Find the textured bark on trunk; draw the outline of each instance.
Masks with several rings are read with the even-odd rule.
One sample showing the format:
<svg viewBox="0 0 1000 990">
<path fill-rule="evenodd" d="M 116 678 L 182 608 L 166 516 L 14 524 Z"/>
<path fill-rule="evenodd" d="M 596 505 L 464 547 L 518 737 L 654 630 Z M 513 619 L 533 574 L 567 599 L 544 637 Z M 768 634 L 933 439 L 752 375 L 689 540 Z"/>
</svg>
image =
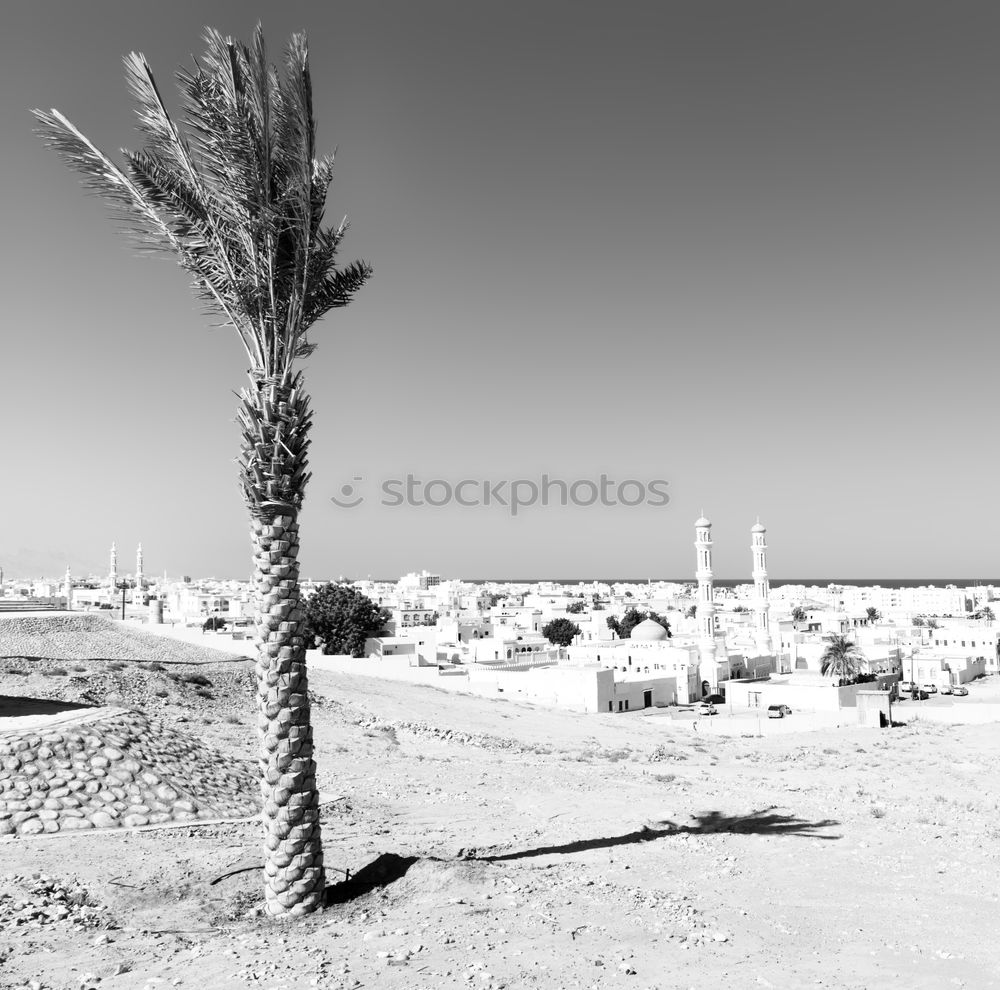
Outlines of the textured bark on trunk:
<svg viewBox="0 0 1000 990">
<path fill-rule="evenodd" d="M 265 909 L 270 917 L 301 916 L 321 907 L 324 891 L 324 873 L 305 657 L 306 620 L 299 589 L 298 538 L 298 512 L 308 478 L 306 457 L 311 416 L 298 374 L 276 380 L 252 379 L 251 387 L 243 390 L 239 417 L 244 439 L 241 459 L 243 492 L 250 511 L 254 572 L 254 606 L 258 655 L 256 667 L 265 861 Z"/>
<path fill-rule="evenodd" d="M 272 916 L 309 914 L 323 903 L 324 877 L 319 815 L 305 657 L 305 614 L 300 602 L 298 582 L 298 524 L 290 514 L 252 520 L 256 585 L 257 629 L 260 642 L 256 670 L 257 675 L 264 831 L 266 912 Z"/>
</svg>

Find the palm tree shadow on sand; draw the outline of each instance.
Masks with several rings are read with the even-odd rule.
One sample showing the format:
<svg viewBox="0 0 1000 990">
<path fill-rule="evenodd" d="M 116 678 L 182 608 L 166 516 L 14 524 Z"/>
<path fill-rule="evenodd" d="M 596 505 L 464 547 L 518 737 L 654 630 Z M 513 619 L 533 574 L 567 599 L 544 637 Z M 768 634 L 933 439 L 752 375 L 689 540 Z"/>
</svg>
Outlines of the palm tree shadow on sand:
<svg viewBox="0 0 1000 990">
<path fill-rule="evenodd" d="M 728 816 L 716 811 L 710 811 L 694 818 L 694 825 L 681 825 L 665 820 L 626 834 L 573 841 L 568 843 L 494 855 L 481 855 L 472 850 L 461 853 L 454 861 L 494 863 L 552 855 L 563 855 L 654 841 L 664 837 L 685 834 L 696 835 L 717 833 L 765 835 L 783 835 L 826 840 L 840 839 L 839 835 L 820 834 L 821 830 L 828 829 L 839 824 L 837 820 L 827 819 L 811 822 L 793 815 L 780 813 L 773 807 L 738 816 Z M 401 879 L 415 863 L 422 859 L 442 862 L 447 861 L 436 857 L 403 856 L 384 852 L 353 875 L 348 870 L 345 880 L 326 886 L 324 900 L 326 906 L 349 902 L 375 890 L 382 889 Z"/>
<path fill-rule="evenodd" d="M 419 857 L 411 856 L 402 856 L 392 853 L 383 853 L 353 875 L 348 870 L 344 880 L 334 884 L 327 885 L 324 891 L 324 905 L 328 906 L 349 902 L 375 890 L 384 888 L 402 878 Z"/>
<path fill-rule="evenodd" d="M 820 834 L 821 830 L 830 828 L 840 823 L 830 818 L 813 822 L 791 815 L 780 813 L 773 807 L 738 816 L 727 816 L 718 811 L 710 811 L 696 817 L 692 825 L 681 825 L 665 820 L 623 835 L 578 840 L 568 843 L 494 855 L 476 855 L 468 857 L 483 862 L 497 862 L 551 855 L 560 855 L 648 842 L 670 836 L 685 834 L 698 835 L 715 833 L 794 836 L 826 840 L 840 839 L 839 835 Z"/>
</svg>

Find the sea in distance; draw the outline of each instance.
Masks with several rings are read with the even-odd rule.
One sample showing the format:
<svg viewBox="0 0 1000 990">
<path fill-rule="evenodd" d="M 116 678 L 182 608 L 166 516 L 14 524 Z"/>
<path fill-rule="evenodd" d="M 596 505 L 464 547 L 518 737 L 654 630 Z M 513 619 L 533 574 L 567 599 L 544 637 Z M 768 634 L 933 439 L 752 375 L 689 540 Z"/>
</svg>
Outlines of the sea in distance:
<svg viewBox="0 0 1000 990">
<path fill-rule="evenodd" d="M 962 588 L 980 585 L 1000 585 L 1000 578 L 981 578 L 769 578 L 769 586 L 774 588 L 786 585 L 798 585 L 824 587 L 835 585 L 899 588 L 933 586 L 942 588 L 951 585 Z M 568 578 L 542 578 L 538 577 L 504 578 L 470 578 L 461 580 L 474 584 L 524 584 L 551 583 L 569 585 L 598 583 L 603 584 L 641 584 L 662 582 L 695 585 L 696 581 L 691 575 L 683 577 L 607 577 L 583 579 L 578 577 Z M 754 584 L 752 579 L 748 576 L 740 578 L 713 578 L 713 584 L 718 587 L 734 587 L 740 585 Z"/>
</svg>

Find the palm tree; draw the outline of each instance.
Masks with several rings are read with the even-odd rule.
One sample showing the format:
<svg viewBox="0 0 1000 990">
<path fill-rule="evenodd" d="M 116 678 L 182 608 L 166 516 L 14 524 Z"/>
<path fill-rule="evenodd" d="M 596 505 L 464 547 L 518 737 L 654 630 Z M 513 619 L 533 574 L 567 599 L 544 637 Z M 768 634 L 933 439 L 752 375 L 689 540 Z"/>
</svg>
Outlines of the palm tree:
<svg viewBox="0 0 1000 990">
<path fill-rule="evenodd" d="M 873 607 L 867 607 L 866 614 L 867 620 L 872 623 L 880 621 L 882 617 L 877 608 Z"/>
<path fill-rule="evenodd" d="M 239 466 L 241 490 L 249 512 L 253 556 L 259 728 L 264 823 L 266 912 L 272 916 L 305 914 L 322 904 L 324 875 L 305 659 L 305 618 L 299 592 L 298 519 L 305 490 L 311 413 L 298 363 L 314 349 L 308 329 L 328 311 L 346 305 L 373 273 L 365 261 L 335 268 L 335 256 L 348 224 L 323 226 L 325 201 L 333 170 L 333 157 L 317 157 L 306 36 L 291 36 L 281 72 L 269 62 L 259 24 L 248 46 L 207 30 L 205 58 L 177 74 L 182 100 L 183 130 L 168 115 L 145 57 L 134 52 L 123 60 L 146 146 L 141 152 L 123 151 L 123 165 L 115 164 L 58 111 L 35 111 L 41 134 L 84 179 L 86 186 L 102 195 L 144 247 L 169 251 L 192 278 L 197 294 L 235 330 L 247 356 L 249 381 L 239 395 L 238 422 L 243 436 Z"/>
<path fill-rule="evenodd" d="M 995 617 L 993 610 L 989 606 L 985 606 L 978 610 L 974 617 L 974 618 L 982 620 L 988 625 L 994 621 Z"/>
<path fill-rule="evenodd" d="M 860 671 L 861 665 L 865 662 L 865 658 L 856 644 L 842 635 L 834 635 L 831 639 L 820 659 L 822 674 L 847 679 L 855 677 Z"/>
</svg>

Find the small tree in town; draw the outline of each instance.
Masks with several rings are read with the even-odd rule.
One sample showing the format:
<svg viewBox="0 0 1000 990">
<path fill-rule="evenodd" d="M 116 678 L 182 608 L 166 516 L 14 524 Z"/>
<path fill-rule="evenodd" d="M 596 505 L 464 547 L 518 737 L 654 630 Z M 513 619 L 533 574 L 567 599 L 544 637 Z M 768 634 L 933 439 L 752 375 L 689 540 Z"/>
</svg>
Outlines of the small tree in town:
<svg viewBox="0 0 1000 990">
<path fill-rule="evenodd" d="M 632 629 L 647 617 L 645 612 L 642 612 L 634 607 L 630 607 L 624 613 L 620 619 L 614 616 L 607 617 L 606 622 L 607 627 L 618 637 L 622 639 L 628 639 Z"/>
<path fill-rule="evenodd" d="M 204 631 L 218 631 L 226 628 L 226 620 L 220 616 L 209 616 L 205 621 L 202 627 Z"/>
<path fill-rule="evenodd" d="M 364 655 L 365 640 L 384 633 L 384 628 L 391 618 L 390 613 L 356 589 L 348 585 L 328 583 L 317 590 L 306 604 L 307 634 L 325 654 L 346 654 L 359 659 Z"/>
<path fill-rule="evenodd" d="M 585 605 L 582 600 L 577 600 L 566 607 L 567 614 L 579 614 L 584 611 Z"/>
<path fill-rule="evenodd" d="M 916 616 L 912 621 L 913 626 L 918 627 L 924 627 L 926 624 L 926 620 L 920 616 Z"/>
<path fill-rule="evenodd" d="M 551 621 L 542 628 L 542 633 L 552 644 L 562 647 L 568 647 L 582 631 L 576 624 L 565 618 L 558 618 Z"/>
<path fill-rule="evenodd" d="M 852 641 L 843 636 L 835 635 L 830 641 L 820 659 L 822 674 L 847 680 L 855 678 L 866 661 L 858 646 Z"/>
<path fill-rule="evenodd" d="M 878 609 L 874 607 L 867 607 L 866 614 L 867 620 L 871 623 L 875 623 L 880 621 L 882 617 Z"/>
<path fill-rule="evenodd" d="M 807 620 L 807 614 L 805 610 L 802 606 L 795 606 L 791 612 L 791 617 L 794 622 L 802 622 Z"/>
<path fill-rule="evenodd" d="M 656 612 L 651 610 L 649 613 L 648 617 L 662 626 L 663 626 L 667 634 L 667 638 L 672 638 L 671 624 L 665 617 Z"/>
<path fill-rule="evenodd" d="M 648 618 L 660 624 L 666 629 L 668 639 L 671 635 L 670 622 L 652 610 L 648 613 L 632 607 L 625 612 L 621 619 L 611 616 L 606 619 L 607 626 L 617 636 L 622 639 L 629 639 L 633 629 Z"/>
</svg>

